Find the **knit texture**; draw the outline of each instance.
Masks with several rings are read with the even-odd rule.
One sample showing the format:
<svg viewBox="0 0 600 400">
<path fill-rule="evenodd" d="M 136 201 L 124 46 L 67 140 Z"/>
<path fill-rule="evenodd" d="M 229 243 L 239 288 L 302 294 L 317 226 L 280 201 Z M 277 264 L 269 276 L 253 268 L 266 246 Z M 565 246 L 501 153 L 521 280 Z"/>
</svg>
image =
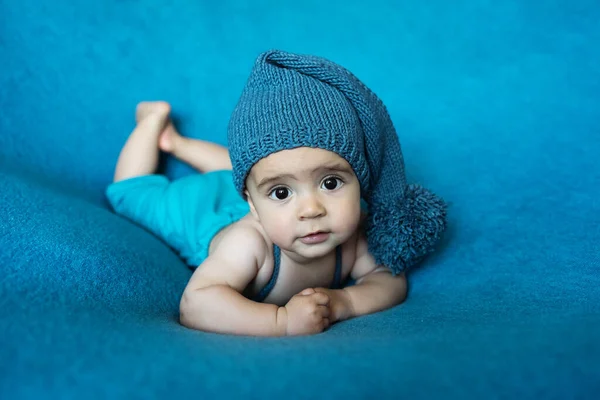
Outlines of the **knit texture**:
<svg viewBox="0 0 600 400">
<path fill-rule="evenodd" d="M 271 49 L 259 56 L 230 120 L 228 134 L 235 186 L 243 196 L 245 181 L 253 165 L 261 159 L 275 152 L 304 146 L 325 149 L 336 153 L 348 161 L 360 182 L 362 196 L 368 204 L 369 212 L 366 227 L 369 249 L 378 264 L 386 265 L 396 274 L 417 263 L 434 248 L 446 226 L 446 206 L 443 200 L 431 192 L 419 186 L 407 186 L 401 148 L 397 134 L 385 105 L 374 93 L 347 69 L 327 59 L 310 55 L 300 55 Z"/>
</svg>

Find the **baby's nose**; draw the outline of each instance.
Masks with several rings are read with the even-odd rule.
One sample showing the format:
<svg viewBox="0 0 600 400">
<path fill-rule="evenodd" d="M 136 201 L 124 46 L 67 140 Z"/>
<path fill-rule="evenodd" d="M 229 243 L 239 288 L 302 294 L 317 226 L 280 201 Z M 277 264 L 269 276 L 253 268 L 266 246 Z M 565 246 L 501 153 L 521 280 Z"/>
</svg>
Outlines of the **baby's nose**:
<svg viewBox="0 0 600 400">
<path fill-rule="evenodd" d="M 317 218 L 326 215 L 326 210 L 324 206 L 317 196 L 311 195 L 309 196 L 305 196 L 300 202 L 298 209 L 298 218 L 301 219 Z"/>
</svg>

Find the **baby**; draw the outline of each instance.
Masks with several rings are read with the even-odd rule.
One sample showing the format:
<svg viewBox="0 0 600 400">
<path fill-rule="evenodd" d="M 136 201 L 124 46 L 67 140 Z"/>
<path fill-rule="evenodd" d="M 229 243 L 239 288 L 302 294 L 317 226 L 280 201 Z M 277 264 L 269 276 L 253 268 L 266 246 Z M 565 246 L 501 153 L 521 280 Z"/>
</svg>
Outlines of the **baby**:
<svg viewBox="0 0 600 400">
<path fill-rule="evenodd" d="M 166 102 L 140 102 L 136 112 L 137 125 L 122 150 L 118 160 L 113 183 L 107 188 L 107 196 L 114 210 L 146 228 L 167 242 L 195 270 L 185 289 L 180 304 L 180 323 L 190 328 L 229 334 L 272 336 L 316 334 L 328 328 L 332 323 L 383 310 L 403 302 L 408 291 L 404 271 L 430 252 L 445 228 L 445 204 L 440 198 L 417 185 L 406 185 L 401 151 L 396 133 L 383 103 L 348 70 L 323 58 L 269 50 L 259 56 L 228 125 L 228 149 L 216 144 L 182 137 L 169 119 L 170 107 Z M 188 163 L 201 172 L 171 182 L 156 173 L 160 149 Z M 351 278 L 355 285 L 344 285 Z"/>
</svg>

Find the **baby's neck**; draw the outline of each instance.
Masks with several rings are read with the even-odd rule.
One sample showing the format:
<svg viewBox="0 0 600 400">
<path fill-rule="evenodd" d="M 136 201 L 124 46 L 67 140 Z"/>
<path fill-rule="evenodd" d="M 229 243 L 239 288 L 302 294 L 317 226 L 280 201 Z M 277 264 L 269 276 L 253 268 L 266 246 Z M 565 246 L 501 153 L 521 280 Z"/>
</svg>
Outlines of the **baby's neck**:
<svg viewBox="0 0 600 400">
<path fill-rule="evenodd" d="M 295 265 L 302 268 L 307 269 L 316 268 L 320 266 L 325 262 L 329 260 L 333 257 L 335 257 L 335 249 L 331 250 L 326 254 L 320 257 L 309 258 L 302 256 L 295 252 L 281 249 L 281 258 L 286 258 Z"/>
</svg>

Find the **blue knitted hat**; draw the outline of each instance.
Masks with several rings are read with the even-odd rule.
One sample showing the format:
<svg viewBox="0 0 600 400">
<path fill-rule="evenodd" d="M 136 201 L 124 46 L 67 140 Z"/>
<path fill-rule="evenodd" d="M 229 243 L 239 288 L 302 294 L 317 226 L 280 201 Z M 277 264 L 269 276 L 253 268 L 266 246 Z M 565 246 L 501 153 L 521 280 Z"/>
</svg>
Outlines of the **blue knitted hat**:
<svg viewBox="0 0 600 400">
<path fill-rule="evenodd" d="M 320 148 L 334 152 L 345 159 L 352 167 L 360 183 L 362 198 L 368 203 L 368 217 L 365 224 L 369 250 L 378 264 L 388 266 L 395 275 L 417 263 L 432 250 L 446 226 L 446 206 L 443 200 L 431 192 L 417 185 L 407 185 L 404 170 L 404 163 L 400 145 L 395 129 L 385 106 L 378 97 L 348 70 L 324 58 L 272 50 L 261 54 L 257 59 L 229 122 L 228 141 L 235 187 L 244 197 L 245 181 L 253 165 L 263 158 L 278 151 L 302 147 Z"/>
</svg>

